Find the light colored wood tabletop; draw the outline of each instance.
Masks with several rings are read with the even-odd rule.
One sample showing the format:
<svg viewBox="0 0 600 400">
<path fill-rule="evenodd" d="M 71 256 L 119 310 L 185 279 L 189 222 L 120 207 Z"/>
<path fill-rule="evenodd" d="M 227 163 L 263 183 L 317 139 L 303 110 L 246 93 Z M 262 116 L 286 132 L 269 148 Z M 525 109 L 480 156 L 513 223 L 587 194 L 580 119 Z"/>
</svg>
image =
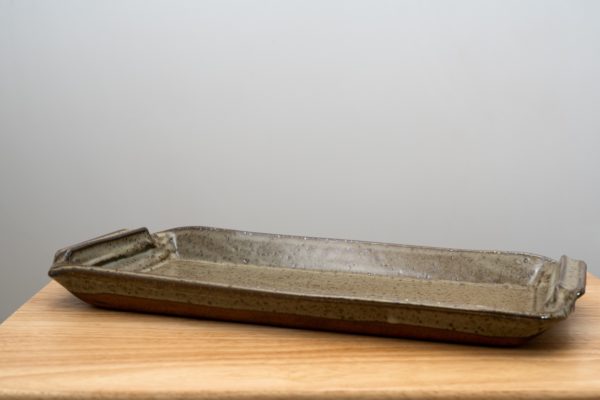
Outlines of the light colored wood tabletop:
<svg viewBox="0 0 600 400">
<path fill-rule="evenodd" d="M 521 348 L 503 349 L 339 334 L 129 313 L 96 309 L 81 302 L 55 283 L 50 283 L 0 326 L 0 399 L 259 399 L 299 398 L 340 399 L 413 399 L 470 399 L 474 398 L 501 399 L 547 398 L 600 399 L 600 280 L 588 275 L 587 293 L 578 301 L 575 313 L 566 321 Z"/>
</svg>

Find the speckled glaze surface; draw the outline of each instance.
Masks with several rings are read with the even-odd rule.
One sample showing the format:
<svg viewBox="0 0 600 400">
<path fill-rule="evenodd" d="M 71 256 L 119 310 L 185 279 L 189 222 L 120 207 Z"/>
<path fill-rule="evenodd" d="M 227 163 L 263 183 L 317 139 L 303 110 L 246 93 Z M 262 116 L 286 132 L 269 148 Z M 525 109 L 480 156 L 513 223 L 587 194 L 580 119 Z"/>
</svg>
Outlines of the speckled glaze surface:
<svg viewBox="0 0 600 400">
<path fill-rule="evenodd" d="M 71 292 L 90 304 L 109 308 L 305 328 L 494 345 L 517 345 L 543 332 L 553 324 L 567 317 L 574 307 L 575 300 L 585 292 L 585 263 L 564 256 L 557 261 L 541 256 L 523 253 L 460 250 L 355 241 L 257 233 L 204 227 L 182 227 L 152 234 L 145 228 L 119 231 L 57 251 L 49 274 Z"/>
</svg>

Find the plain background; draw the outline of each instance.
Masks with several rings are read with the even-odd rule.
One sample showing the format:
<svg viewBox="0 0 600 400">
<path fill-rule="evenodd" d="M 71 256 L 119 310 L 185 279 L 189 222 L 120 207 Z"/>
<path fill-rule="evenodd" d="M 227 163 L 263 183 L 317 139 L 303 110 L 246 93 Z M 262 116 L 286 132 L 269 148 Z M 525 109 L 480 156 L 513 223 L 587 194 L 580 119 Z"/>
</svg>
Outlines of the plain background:
<svg viewBox="0 0 600 400">
<path fill-rule="evenodd" d="M 600 274 L 600 2 L 588 1 L 164 1 L 0 1 L 0 321 L 44 285 L 55 249 L 121 228 L 146 226 L 154 231 L 182 225 L 203 225 L 269 232 L 463 248 L 529 251 L 556 258 L 563 254 L 585 260 L 592 271 Z"/>
</svg>

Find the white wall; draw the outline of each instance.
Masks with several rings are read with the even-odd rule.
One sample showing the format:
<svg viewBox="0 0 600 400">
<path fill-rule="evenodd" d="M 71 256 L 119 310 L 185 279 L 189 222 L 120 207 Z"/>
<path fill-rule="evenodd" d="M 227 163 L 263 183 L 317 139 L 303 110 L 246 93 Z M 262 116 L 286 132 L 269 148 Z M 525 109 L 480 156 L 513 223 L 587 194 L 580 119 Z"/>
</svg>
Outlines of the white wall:
<svg viewBox="0 0 600 400">
<path fill-rule="evenodd" d="M 181 225 L 207 225 L 260 231 L 478 249 L 524 250 L 558 258 L 563 253 L 587 261 L 591 270 L 600 274 L 600 2 L 588 1 L 359 1 L 181 1 L 177 2 L 121 1 L 0 1 L 0 321 L 49 280 L 46 276 L 55 249 L 120 228 L 146 226 L 155 231 Z"/>
</svg>

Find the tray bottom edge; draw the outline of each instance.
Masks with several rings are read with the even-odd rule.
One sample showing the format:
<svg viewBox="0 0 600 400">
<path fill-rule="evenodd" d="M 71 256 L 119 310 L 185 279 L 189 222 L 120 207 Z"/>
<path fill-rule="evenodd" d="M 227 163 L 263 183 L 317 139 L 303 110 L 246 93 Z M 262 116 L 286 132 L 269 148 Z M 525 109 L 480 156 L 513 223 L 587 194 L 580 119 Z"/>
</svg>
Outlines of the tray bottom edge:
<svg viewBox="0 0 600 400">
<path fill-rule="evenodd" d="M 97 307 L 110 309 L 205 319 L 265 325 L 289 328 L 293 328 L 388 337 L 413 339 L 493 346 L 512 347 L 522 345 L 537 335 L 526 337 L 505 337 L 487 336 L 464 332 L 405 324 L 392 324 L 373 321 L 351 321 L 309 316 L 248 310 L 230 309 L 179 302 L 144 298 L 115 294 L 74 292 L 73 294 L 85 302 Z"/>
</svg>

